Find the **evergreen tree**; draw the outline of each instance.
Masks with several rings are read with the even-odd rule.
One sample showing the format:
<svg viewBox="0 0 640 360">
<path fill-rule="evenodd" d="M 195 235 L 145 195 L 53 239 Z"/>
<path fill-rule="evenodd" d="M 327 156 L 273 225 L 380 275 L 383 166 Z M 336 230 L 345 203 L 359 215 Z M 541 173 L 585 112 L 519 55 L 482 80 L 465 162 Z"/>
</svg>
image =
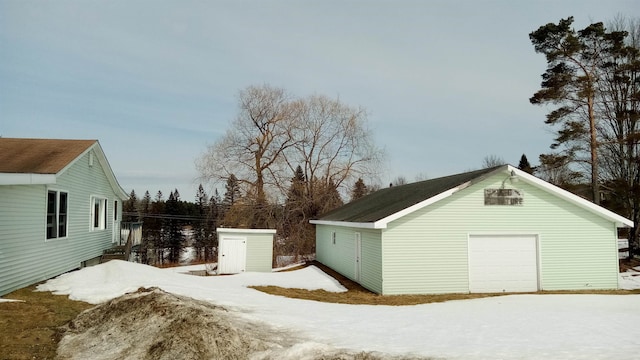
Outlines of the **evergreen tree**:
<svg viewBox="0 0 640 360">
<path fill-rule="evenodd" d="M 522 154 L 522 155 L 519 162 L 518 169 L 519 169 L 530 174 L 532 174 L 534 170 L 531 166 L 525 154 Z"/>
<path fill-rule="evenodd" d="M 149 215 L 150 215 L 143 225 L 143 232 L 146 231 L 148 238 L 149 247 L 153 248 L 154 254 L 152 263 L 162 264 L 164 260 L 165 237 L 163 234 L 163 220 L 161 217 L 165 211 L 165 203 L 162 192 L 158 191 L 150 207 Z"/>
<path fill-rule="evenodd" d="M 197 255 L 197 259 L 200 260 L 204 258 L 206 244 L 207 242 L 207 230 L 206 226 L 207 224 L 208 200 L 207 194 L 205 192 L 202 184 L 200 184 L 195 198 L 197 210 L 197 219 L 193 221 L 193 227 L 194 241 L 193 245 Z"/>
<path fill-rule="evenodd" d="M 285 204 L 288 211 L 294 211 L 302 213 L 304 209 L 304 205 L 306 201 L 306 180 L 301 166 L 298 165 L 291 180 L 291 184 L 287 195 L 286 204 Z"/>
<path fill-rule="evenodd" d="M 308 204 L 308 198 L 306 192 L 306 179 L 301 166 L 297 166 L 291 179 L 291 184 L 287 193 L 287 197 L 285 201 L 284 211 L 280 215 L 280 227 L 278 230 L 282 235 L 284 242 L 277 244 L 276 252 L 279 254 L 300 255 L 300 245 L 304 240 L 309 227 L 307 215 L 309 207 Z"/>
<path fill-rule="evenodd" d="M 351 199 L 352 201 L 360 198 L 366 195 L 368 190 L 362 178 L 358 178 L 358 179 L 354 185 L 354 186 L 351 193 Z"/>
<path fill-rule="evenodd" d="M 558 106 L 547 114 L 546 124 L 558 127 L 552 149 L 560 148 L 564 154 L 572 161 L 584 162 L 585 158 L 589 159 L 592 196 L 592 201 L 599 205 L 600 199 L 599 193 L 598 132 L 600 119 L 597 114 L 598 102 L 600 95 L 599 83 L 603 80 L 603 70 L 613 53 L 624 46 L 625 32 L 607 32 L 601 22 L 592 24 L 581 30 L 577 31 L 572 28 L 573 17 L 560 20 L 558 24 L 548 23 L 528 35 L 537 52 L 545 55 L 548 67 L 542 77 L 541 89 L 530 98 L 531 103 L 537 105 L 553 104 Z"/>
<path fill-rule="evenodd" d="M 179 263 L 181 253 L 184 247 L 184 236 L 182 232 L 182 222 L 177 218 L 180 214 L 180 203 L 179 194 L 176 189 L 175 191 L 170 193 L 169 199 L 165 202 L 165 213 L 166 217 L 164 229 L 167 237 L 166 242 L 166 246 L 169 251 L 168 259 L 170 263 Z"/>
<path fill-rule="evenodd" d="M 129 193 L 129 197 L 123 204 L 123 221 L 128 222 L 136 221 L 138 217 L 137 211 L 138 201 L 137 196 L 134 189 Z"/>
<path fill-rule="evenodd" d="M 149 191 L 145 191 L 145 193 L 143 197 L 140 201 L 138 210 L 141 214 L 142 218 L 144 215 L 149 213 L 150 209 L 151 201 L 152 203 Z"/>
<path fill-rule="evenodd" d="M 204 256 L 204 261 L 213 261 L 215 258 L 215 250 L 217 247 L 217 237 L 216 230 L 218 222 L 224 217 L 220 205 L 222 201 L 217 189 L 214 189 L 214 195 L 209 200 L 206 216 L 206 228 L 205 226 L 206 238 Z"/>
<path fill-rule="evenodd" d="M 142 237 L 140 247 L 140 259 L 141 263 L 145 264 L 149 263 L 148 255 L 148 251 L 153 248 L 153 243 L 150 236 L 149 229 L 149 223 L 146 216 L 150 213 L 151 199 L 149 191 L 145 191 L 143 198 L 139 202 L 138 208 L 139 220 L 143 222 L 142 231 Z"/>
<path fill-rule="evenodd" d="M 225 187 L 225 191 L 223 203 L 227 209 L 234 205 L 241 197 L 240 183 L 234 174 L 231 174 L 227 180 Z"/>
</svg>

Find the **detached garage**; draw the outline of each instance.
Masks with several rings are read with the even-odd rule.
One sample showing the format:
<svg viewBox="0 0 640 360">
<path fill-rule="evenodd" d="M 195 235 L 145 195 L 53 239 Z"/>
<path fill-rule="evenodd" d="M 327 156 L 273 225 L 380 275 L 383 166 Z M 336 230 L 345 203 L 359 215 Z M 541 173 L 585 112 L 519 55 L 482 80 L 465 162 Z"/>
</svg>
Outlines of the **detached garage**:
<svg viewBox="0 0 640 360">
<path fill-rule="evenodd" d="M 270 229 L 250 229 L 216 228 L 219 246 L 218 253 L 218 274 L 235 274 L 245 272 L 272 272 L 273 241 L 276 230 Z"/>
<path fill-rule="evenodd" d="M 633 222 L 614 213 L 509 165 L 504 165 L 380 190 L 337 209 L 311 222 L 316 225 L 316 256 L 317 260 L 373 291 L 382 294 L 423 294 L 483 292 L 532 292 L 543 290 L 613 289 L 618 287 L 618 261 L 617 228 L 633 226 Z"/>
</svg>

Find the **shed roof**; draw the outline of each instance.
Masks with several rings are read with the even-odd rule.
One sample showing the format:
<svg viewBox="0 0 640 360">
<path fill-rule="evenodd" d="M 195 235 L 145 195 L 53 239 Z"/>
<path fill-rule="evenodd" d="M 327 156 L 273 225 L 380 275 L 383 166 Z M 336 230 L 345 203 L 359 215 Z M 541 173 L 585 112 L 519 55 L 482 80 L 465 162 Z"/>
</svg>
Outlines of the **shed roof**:
<svg viewBox="0 0 640 360">
<path fill-rule="evenodd" d="M 509 165 L 503 165 L 495 167 L 457 174 L 399 186 L 382 189 L 338 208 L 323 215 L 317 220 L 310 220 L 314 224 L 324 224 L 364 228 L 373 228 L 377 229 L 386 228 L 388 223 L 405 215 L 446 198 L 474 183 L 498 173 L 503 173 L 508 176 L 512 174 L 534 186 L 540 188 L 609 220 L 614 222 L 619 226 L 633 226 L 633 222 L 600 206 L 527 173 Z"/>
<path fill-rule="evenodd" d="M 0 138 L 0 173 L 21 173 L 44 174 L 57 174 L 90 147 L 98 141 L 96 140 L 75 140 L 41 139 Z"/>
</svg>

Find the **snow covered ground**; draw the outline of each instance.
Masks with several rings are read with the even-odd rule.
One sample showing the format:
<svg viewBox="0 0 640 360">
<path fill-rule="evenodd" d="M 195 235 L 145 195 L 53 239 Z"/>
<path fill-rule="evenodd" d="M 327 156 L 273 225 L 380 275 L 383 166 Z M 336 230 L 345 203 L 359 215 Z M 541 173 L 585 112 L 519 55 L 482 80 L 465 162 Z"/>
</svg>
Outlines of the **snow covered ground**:
<svg viewBox="0 0 640 360">
<path fill-rule="evenodd" d="M 283 287 L 345 291 L 340 284 L 314 266 L 291 272 L 269 273 L 249 273 L 226 276 L 200 277 L 181 273 L 191 270 L 203 270 L 205 265 L 166 269 L 119 261 L 110 262 L 63 275 L 39 286 L 40 290 L 69 295 L 73 299 L 97 304 L 144 287 L 156 286 L 168 292 L 220 304 L 250 320 L 266 322 L 275 328 L 295 332 L 304 341 L 297 346 L 304 349 L 342 348 L 357 351 L 375 351 L 389 354 L 457 359 L 637 359 L 640 351 L 640 339 L 634 326 L 640 322 L 640 295 L 519 295 L 398 307 L 382 306 L 331 304 L 273 296 L 248 288 L 247 285 L 275 285 Z M 640 277 L 624 275 L 620 283 L 627 288 L 640 288 Z M 298 352 L 290 358 L 300 357 Z"/>
</svg>

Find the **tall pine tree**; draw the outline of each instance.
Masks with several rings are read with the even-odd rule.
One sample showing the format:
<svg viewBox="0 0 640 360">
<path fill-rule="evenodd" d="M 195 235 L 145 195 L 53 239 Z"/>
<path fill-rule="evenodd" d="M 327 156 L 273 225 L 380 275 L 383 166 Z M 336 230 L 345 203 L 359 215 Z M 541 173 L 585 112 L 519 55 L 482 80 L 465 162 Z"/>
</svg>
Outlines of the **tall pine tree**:
<svg viewBox="0 0 640 360">
<path fill-rule="evenodd" d="M 356 200 L 366 195 L 367 193 L 367 187 L 364 182 L 362 178 L 358 178 L 358 179 L 355 183 L 351 193 L 351 201 Z"/>
<path fill-rule="evenodd" d="M 572 28 L 573 17 L 560 20 L 558 24 L 548 23 L 529 35 L 536 52 L 546 55 L 547 68 L 542 77 L 541 89 L 530 98 L 531 103 L 537 105 L 557 104 L 557 107 L 547 114 L 546 125 L 558 126 L 552 149 L 560 148 L 569 159 L 579 162 L 587 162 L 590 166 L 592 201 L 599 205 L 600 200 L 599 191 L 600 184 L 598 155 L 599 147 L 597 136 L 600 119 L 597 113 L 599 94 L 599 84 L 603 79 L 603 67 L 615 49 L 623 47 L 624 36 L 623 32 L 607 32 L 601 22 L 592 24 L 581 30 L 577 31 Z"/>
<path fill-rule="evenodd" d="M 129 197 L 123 204 L 123 221 L 128 222 L 137 221 L 138 217 L 137 209 L 138 205 L 138 201 L 137 196 L 134 189 L 129 193 Z"/>
<path fill-rule="evenodd" d="M 197 218 L 193 222 L 193 231 L 194 239 L 193 246 L 195 250 L 197 260 L 203 260 L 205 256 L 205 251 L 207 240 L 207 227 L 208 197 L 201 183 L 196 194 L 195 203 L 197 210 Z"/>
<path fill-rule="evenodd" d="M 224 205 L 227 209 L 234 205 L 241 197 L 240 183 L 234 174 L 231 174 L 227 180 L 225 187 L 225 192 L 223 202 Z"/>
<path fill-rule="evenodd" d="M 166 217 L 165 224 L 165 232 L 167 237 L 166 246 L 169 250 L 168 261 L 171 263 L 178 263 L 180 260 L 180 256 L 184 247 L 184 236 L 182 232 L 182 223 L 179 217 L 181 215 L 179 194 L 176 188 L 176 191 L 170 193 L 169 199 L 166 201 L 165 208 L 165 213 Z"/>
</svg>

